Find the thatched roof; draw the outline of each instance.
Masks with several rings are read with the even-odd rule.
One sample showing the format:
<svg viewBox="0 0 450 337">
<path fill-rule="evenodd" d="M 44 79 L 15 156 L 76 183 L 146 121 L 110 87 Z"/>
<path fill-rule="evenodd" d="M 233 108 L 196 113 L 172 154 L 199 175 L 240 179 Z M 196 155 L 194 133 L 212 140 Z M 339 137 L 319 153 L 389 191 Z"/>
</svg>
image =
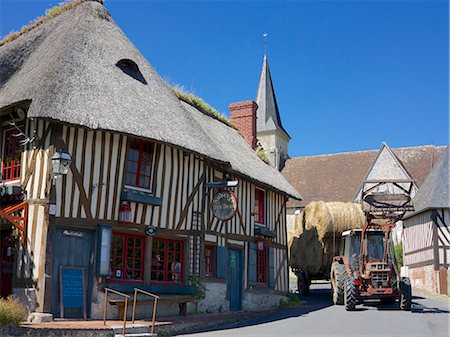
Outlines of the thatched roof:
<svg viewBox="0 0 450 337">
<path fill-rule="evenodd" d="M 434 167 L 423 183 L 419 191 L 413 199 L 413 201 L 415 212 L 420 212 L 427 209 L 445 208 L 449 208 L 450 196 L 450 178 L 449 169 L 450 171 L 449 147 L 447 146 L 446 150 Z"/>
<path fill-rule="evenodd" d="M 302 191 L 303 201 L 290 200 L 287 207 L 305 207 L 309 202 L 318 200 L 352 202 L 379 150 L 369 150 L 361 151 L 292 158 L 288 158 L 282 172 L 285 177 L 297 190 Z M 444 151 L 445 146 L 436 146 L 428 145 L 423 146 L 400 148 L 392 148 L 393 152 L 414 180 L 419 188 Z"/>
<path fill-rule="evenodd" d="M 190 109 L 175 96 L 167 85 L 115 23 L 103 5 L 97 2 L 86 1 L 55 17 L 0 47 L 0 109 L 27 100 L 31 101 L 27 117 L 39 117 L 95 129 L 108 130 L 146 138 L 180 147 L 223 164 L 230 163 L 233 170 L 292 197 L 301 198 L 298 193 L 278 172 L 261 161 L 249 147 L 237 131 L 205 115 L 194 109 Z M 223 139 L 223 144 L 217 145 L 217 138 Z"/>
</svg>

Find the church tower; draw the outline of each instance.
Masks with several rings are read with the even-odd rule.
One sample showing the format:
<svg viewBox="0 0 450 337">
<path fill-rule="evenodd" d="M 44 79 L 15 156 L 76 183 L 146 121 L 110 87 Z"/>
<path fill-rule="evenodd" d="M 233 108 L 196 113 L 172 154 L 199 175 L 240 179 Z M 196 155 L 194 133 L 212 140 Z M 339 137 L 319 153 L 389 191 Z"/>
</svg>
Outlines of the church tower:
<svg viewBox="0 0 450 337">
<path fill-rule="evenodd" d="M 256 101 L 258 108 L 257 107 L 256 135 L 260 145 L 266 154 L 272 166 L 281 171 L 288 156 L 288 144 L 291 138 L 285 129 L 283 128 L 277 103 L 266 54 L 265 54 L 257 92 Z"/>
</svg>

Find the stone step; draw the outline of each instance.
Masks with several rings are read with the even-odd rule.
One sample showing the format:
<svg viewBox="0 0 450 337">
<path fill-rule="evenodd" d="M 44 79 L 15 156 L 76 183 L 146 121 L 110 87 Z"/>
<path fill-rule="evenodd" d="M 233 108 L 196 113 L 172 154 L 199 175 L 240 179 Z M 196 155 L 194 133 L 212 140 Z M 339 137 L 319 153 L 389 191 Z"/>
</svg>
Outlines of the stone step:
<svg viewBox="0 0 450 337">
<path fill-rule="evenodd" d="M 125 332 L 128 337 L 132 334 L 150 333 L 149 332 L 150 330 L 148 325 L 142 324 L 131 324 L 131 322 L 126 324 L 126 328 Z M 115 335 L 119 335 L 119 333 L 122 337 L 123 331 L 123 325 L 116 325 L 111 327 Z M 137 337 L 139 336 L 134 336 Z"/>
<path fill-rule="evenodd" d="M 125 336 L 121 334 L 115 334 L 114 337 L 156 337 L 159 335 L 155 333 L 153 334 L 152 334 L 149 332 L 143 332 L 139 333 L 129 333 L 125 334 Z"/>
</svg>

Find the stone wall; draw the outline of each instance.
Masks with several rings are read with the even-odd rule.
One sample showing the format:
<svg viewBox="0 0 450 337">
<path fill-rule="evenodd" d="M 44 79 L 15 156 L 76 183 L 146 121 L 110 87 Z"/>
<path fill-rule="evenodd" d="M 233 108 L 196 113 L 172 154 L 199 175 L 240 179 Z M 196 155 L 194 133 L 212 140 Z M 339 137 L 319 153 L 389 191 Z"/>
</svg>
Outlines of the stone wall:
<svg viewBox="0 0 450 337">
<path fill-rule="evenodd" d="M 278 306 L 281 300 L 288 300 L 287 296 L 284 295 L 277 292 L 267 290 L 267 289 L 262 290 L 256 289 L 248 290 L 244 291 L 242 306 L 242 310 L 247 311 L 256 311 L 276 307 Z"/>
<path fill-rule="evenodd" d="M 13 295 L 16 299 L 22 303 L 27 311 L 28 316 L 29 315 L 37 310 L 37 296 L 36 289 L 34 288 L 13 288 Z"/>
<path fill-rule="evenodd" d="M 204 283 L 205 291 L 205 297 L 200 301 L 199 306 L 199 312 L 214 313 L 226 311 L 229 311 L 229 307 L 230 303 L 226 298 L 227 292 L 227 284 L 223 282 L 207 281 Z"/>
<path fill-rule="evenodd" d="M 435 271 L 433 265 L 428 266 L 413 268 L 409 268 L 409 278 L 410 276 L 412 286 L 421 289 L 434 293 L 439 293 L 439 276 L 438 271 Z"/>
</svg>

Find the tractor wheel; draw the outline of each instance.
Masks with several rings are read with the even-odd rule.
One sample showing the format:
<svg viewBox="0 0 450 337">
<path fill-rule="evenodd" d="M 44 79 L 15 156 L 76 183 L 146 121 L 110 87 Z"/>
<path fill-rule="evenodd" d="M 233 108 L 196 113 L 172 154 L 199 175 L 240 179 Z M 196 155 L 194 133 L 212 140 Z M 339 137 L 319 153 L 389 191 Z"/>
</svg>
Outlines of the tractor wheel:
<svg viewBox="0 0 450 337">
<path fill-rule="evenodd" d="M 297 274 L 297 285 L 298 293 L 303 296 L 305 296 L 309 295 L 309 290 L 310 286 L 309 281 L 306 276 L 304 272 L 302 270 L 298 270 L 300 271 Z"/>
<path fill-rule="evenodd" d="M 348 311 L 353 311 L 355 308 L 357 300 L 356 292 L 356 288 L 354 283 L 354 279 L 352 277 L 348 277 L 346 280 L 345 284 L 344 297 L 344 301 L 345 309 Z"/>
<path fill-rule="evenodd" d="M 332 295 L 332 300 L 335 305 L 344 305 L 344 295 L 345 281 L 349 278 L 346 270 L 345 265 L 341 264 L 337 262 L 334 262 L 331 267 L 331 272 L 330 279 L 331 277 Z"/>
<path fill-rule="evenodd" d="M 400 299 L 400 308 L 401 310 L 410 311 L 411 309 L 412 296 L 410 279 L 407 277 L 402 277 L 400 281 L 400 294 L 401 292 Z"/>
</svg>

